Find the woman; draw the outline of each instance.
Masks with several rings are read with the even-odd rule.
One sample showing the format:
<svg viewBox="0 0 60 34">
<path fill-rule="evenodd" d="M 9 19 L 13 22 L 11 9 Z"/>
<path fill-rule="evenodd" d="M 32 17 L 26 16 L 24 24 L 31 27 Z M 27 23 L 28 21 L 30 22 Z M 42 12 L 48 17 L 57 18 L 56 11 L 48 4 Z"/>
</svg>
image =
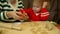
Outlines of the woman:
<svg viewBox="0 0 60 34">
<path fill-rule="evenodd" d="M 25 20 L 27 18 L 23 15 L 26 15 L 18 12 L 20 8 L 24 8 L 23 3 L 22 1 L 18 0 L 0 0 L 0 20 L 3 21 L 12 21 L 21 20 Z M 17 15 L 18 14 L 20 15 Z"/>
</svg>

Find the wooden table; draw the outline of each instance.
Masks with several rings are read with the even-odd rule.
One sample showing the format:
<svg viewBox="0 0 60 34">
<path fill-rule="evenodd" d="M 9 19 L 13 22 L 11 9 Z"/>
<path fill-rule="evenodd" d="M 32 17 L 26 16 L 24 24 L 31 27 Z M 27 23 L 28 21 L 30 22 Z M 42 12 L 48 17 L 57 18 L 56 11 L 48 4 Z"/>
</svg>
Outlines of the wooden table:
<svg viewBox="0 0 60 34">
<path fill-rule="evenodd" d="M 28 30 L 27 31 L 28 27 L 26 30 L 22 31 L 20 30 L 20 26 L 18 26 L 22 24 L 20 23 L 8 23 L 0 22 L 0 30 L 1 34 L 39 34 L 40 32 L 38 33 L 34 33 Z M 50 22 L 48 21 L 42 21 L 38 22 L 35 22 L 34 23 L 38 23 L 43 26 L 44 24 L 45 26 L 45 24 L 49 27 L 53 27 L 53 29 L 47 32 L 50 32 L 48 33 L 44 32 L 46 33 L 42 32 L 44 33 L 40 33 L 43 34 L 60 34 L 60 30 L 56 29 L 58 28 Z M 33 22 L 23 22 L 24 23 L 33 23 Z M 46 24 L 46 23 L 47 23 L 48 24 Z"/>
</svg>

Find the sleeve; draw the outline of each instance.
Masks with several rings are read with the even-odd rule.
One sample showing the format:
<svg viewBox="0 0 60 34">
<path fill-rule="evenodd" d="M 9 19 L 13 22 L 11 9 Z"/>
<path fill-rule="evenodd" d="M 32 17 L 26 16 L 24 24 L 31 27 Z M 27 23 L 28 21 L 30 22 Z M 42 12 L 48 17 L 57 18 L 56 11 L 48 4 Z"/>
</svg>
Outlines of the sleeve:
<svg viewBox="0 0 60 34">
<path fill-rule="evenodd" d="M 7 11 L 2 12 L 4 11 L 0 12 L 0 20 L 3 21 L 9 21 L 7 22 L 12 21 L 16 21 L 12 18 L 9 19 L 6 15 L 6 13 Z"/>
<path fill-rule="evenodd" d="M 24 8 L 23 2 L 19 0 L 18 1 L 18 6 L 19 10 L 20 8 Z"/>
<path fill-rule="evenodd" d="M 6 14 L 8 11 L 4 10 L 4 7 L 3 7 L 4 5 L 8 5 L 7 1 L 2 1 L 2 0 L 0 0 L 0 4 L 1 6 L 0 6 L 1 10 L 0 10 L 0 21 L 7 21 L 10 22 L 10 21 L 15 21 L 14 19 L 11 18 L 10 19 L 6 16 Z M 20 8 L 23 8 L 23 7 L 20 7 Z M 6 6 L 8 8 L 8 7 Z M 5 2 L 5 3 L 4 2 Z M 3 3 L 4 3 L 4 4 Z"/>
<path fill-rule="evenodd" d="M 41 14 L 41 20 L 43 21 L 48 20 L 49 16 L 49 13 L 47 9 L 45 8 L 43 8 Z"/>
<path fill-rule="evenodd" d="M 5 12 L 1 9 L 3 9 L 1 0 L 0 1 L 0 20 L 4 20 L 5 18 L 5 13 L 7 12 L 3 13 Z"/>
<path fill-rule="evenodd" d="M 7 4 L 6 0 L 0 0 L 0 21 L 15 21 L 13 20 L 8 19 L 8 16 L 7 18 L 6 13 L 8 11 L 3 10 L 3 6 L 6 5 L 7 5 Z"/>
</svg>

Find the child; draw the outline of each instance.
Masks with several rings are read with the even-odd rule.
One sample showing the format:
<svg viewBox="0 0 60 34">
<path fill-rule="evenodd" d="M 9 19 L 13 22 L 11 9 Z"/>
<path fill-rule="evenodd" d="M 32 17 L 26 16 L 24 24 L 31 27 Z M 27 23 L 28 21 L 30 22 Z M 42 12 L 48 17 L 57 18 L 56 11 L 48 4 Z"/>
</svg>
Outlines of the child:
<svg viewBox="0 0 60 34">
<path fill-rule="evenodd" d="M 42 2 L 41 2 L 37 0 L 35 0 L 33 3 L 33 7 L 26 10 L 22 9 L 19 10 L 22 12 L 23 14 L 23 12 L 27 13 L 27 14 L 29 17 L 30 21 L 43 21 L 48 20 L 49 16 L 49 13 L 47 9 L 46 8 L 42 8 Z"/>
</svg>

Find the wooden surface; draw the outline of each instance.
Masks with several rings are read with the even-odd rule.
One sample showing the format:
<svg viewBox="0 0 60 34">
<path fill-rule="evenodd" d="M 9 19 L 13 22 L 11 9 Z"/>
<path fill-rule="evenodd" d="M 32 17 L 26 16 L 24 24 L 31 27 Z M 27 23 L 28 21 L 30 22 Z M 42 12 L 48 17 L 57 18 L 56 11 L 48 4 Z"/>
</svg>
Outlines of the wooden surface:
<svg viewBox="0 0 60 34">
<path fill-rule="evenodd" d="M 3 23 L 3 22 L 0 22 L 0 32 L 1 32 L 1 34 L 60 34 L 60 31 L 57 29 L 57 27 L 56 27 L 53 24 L 51 24 L 51 22 L 48 21 L 40 21 L 40 22 L 23 22 L 23 23 Z M 31 29 L 33 29 L 31 30 Z M 38 25 L 38 26 L 37 25 Z M 41 28 L 40 28 L 41 27 Z M 33 31 L 32 31 L 33 30 Z M 38 31 L 37 31 L 38 30 Z"/>
</svg>

